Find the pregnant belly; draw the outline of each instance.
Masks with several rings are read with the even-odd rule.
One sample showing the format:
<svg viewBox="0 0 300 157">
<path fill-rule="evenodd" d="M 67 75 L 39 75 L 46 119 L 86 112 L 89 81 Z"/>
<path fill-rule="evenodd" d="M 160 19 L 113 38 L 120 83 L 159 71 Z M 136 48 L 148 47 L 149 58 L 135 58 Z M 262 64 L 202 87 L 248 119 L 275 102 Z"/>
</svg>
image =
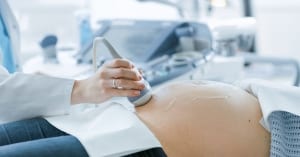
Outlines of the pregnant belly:
<svg viewBox="0 0 300 157">
<path fill-rule="evenodd" d="M 141 120 L 146 124 L 159 140 L 168 156 L 172 157 L 193 156 L 197 157 L 206 156 L 226 156 L 230 157 L 235 156 L 239 157 L 252 156 L 260 157 L 269 156 L 270 135 L 259 123 L 262 116 L 259 103 L 256 98 L 244 91 L 234 86 L 212 82 L 182 82 L 167 85 L 154 92 L 152 100 L 145 106 L 137 108 L 137 112 Z"/>
</svg>

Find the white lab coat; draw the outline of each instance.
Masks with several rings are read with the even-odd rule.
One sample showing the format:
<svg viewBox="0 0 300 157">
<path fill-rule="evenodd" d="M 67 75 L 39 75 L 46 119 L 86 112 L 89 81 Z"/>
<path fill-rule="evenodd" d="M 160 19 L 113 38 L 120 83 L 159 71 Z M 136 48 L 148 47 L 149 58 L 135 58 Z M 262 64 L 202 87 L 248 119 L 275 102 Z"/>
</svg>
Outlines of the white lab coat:
<svg viewBox="0 0 300 157">
<path fill-rule="evenodd" d="M 8 73 L 1 65 L 0 68 L 0 123 L 9 122 L 29 118 L 44 116 L 59 115 L 67 113 L 70 107 L 71 94 L 73 86 L 74 81 L 66 79 L 55 78 L 44 76 L 32 75 L 17 73 L 10 75 Z"/>
</svg>

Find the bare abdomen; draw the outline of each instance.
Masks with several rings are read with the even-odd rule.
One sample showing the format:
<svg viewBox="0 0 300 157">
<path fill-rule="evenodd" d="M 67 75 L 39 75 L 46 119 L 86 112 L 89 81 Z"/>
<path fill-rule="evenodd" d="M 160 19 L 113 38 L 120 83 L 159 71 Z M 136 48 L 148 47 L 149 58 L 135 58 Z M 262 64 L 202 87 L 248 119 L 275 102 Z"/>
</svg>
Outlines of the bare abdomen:
<svg viewBox="0 0 300 157">
<path fill-rule="evenodd" d="M 217 157 L 222 156 L 235 157 L 264 157 L 269 156 L 270 134 L 258 123 L 262 116 L 259 104 L 257 99 L 240 89 L 236 87 L 224 84 L 208 82 L 186 82 L 167 85 L 159 90 L 155 91 L 152 99 L 147 105 L 137 108 L 138 115 L 143 122 L 149 127 L 159 140 L 163 146 L 163 148 L 169 157 L 183 157 L 187 156 L 194 157 Z"/>
</svg>

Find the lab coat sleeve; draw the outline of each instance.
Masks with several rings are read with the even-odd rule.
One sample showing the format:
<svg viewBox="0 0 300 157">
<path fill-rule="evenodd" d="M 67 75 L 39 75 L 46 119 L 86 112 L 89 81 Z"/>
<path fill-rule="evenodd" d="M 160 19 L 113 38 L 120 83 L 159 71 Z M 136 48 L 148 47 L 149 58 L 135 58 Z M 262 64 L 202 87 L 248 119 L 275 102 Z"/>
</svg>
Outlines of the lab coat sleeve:
<svg viewBox="0 0 300 157">
<path fill-rule="evenodd" d="M 73 80 L 64 79 L 38 75 L 32 75 L 20 73 L 16 73 L 10 76 L 0 65 L 0 123 L 13 121 L 36 117 L 43 116 L 49 116 L 67 114 L 70 108 L 70 103 L 72 90 L 74 82 Z"/>
</svg>

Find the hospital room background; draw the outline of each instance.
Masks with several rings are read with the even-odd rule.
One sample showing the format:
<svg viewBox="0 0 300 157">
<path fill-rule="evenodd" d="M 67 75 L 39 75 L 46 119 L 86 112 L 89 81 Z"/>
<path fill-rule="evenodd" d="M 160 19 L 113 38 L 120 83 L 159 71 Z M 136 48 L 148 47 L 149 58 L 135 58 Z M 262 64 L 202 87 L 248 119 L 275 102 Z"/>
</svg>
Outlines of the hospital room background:
<svg viewBox="0 0 300 157">
<path fill-rule="evenodd" d="M 85 48 L 94 36 L 106 36 L 121 54 L 128 49 L 137 54 L 127 54 L 128 58 L 136 62 L 138 66 L 144 70 L 145 77 L 154 87 L 168 82 L 189 79 L 204 79 L 232 83 L 240 79 L 249 78 L 260 78 L 270 80 L 281 84 L 300 85 L 299 80 L 300 46 L 299 42 L 300 30 L 300 1 L 290 0 L 159 0 L 25 0 L 8 0 L 19 22 L 21 33 L 21 65 L 25 73 L 41 73 L 60 77 L 83 78 L 91 74 L 92 65 L 89 59 L 84 59 Z M 175 52 L 167 52 L 160 49 L 154 44 L 146 44 L 153 43 L 171 47 Z M 170 31 L 178 35 L 165 38 L 160 34 Z M 106 59 L 106 55 L 101 55 L 99 50 L 99 64 Z M 54 53 L 55 62 L 47 61 L 52 56 L 48 53 Z M 179 45 L 174 48 L 169 44 L 174 41 Z M 165 25 L 177 26 L 165 28 Z M 121 37 L 109 37 L 113 34 Z M 101 33 L 105 26 L 108 25 L 105 31 Z M 133 43 L 137 40 L 144 43 Z M 147 55 L 152 55 L 151 57 L 143 58 Z M 146 52 L 136 52 L 135 50 L 144 51 Z M 128 45 L 124 46 L 125 41 Z"/>
</svg>

